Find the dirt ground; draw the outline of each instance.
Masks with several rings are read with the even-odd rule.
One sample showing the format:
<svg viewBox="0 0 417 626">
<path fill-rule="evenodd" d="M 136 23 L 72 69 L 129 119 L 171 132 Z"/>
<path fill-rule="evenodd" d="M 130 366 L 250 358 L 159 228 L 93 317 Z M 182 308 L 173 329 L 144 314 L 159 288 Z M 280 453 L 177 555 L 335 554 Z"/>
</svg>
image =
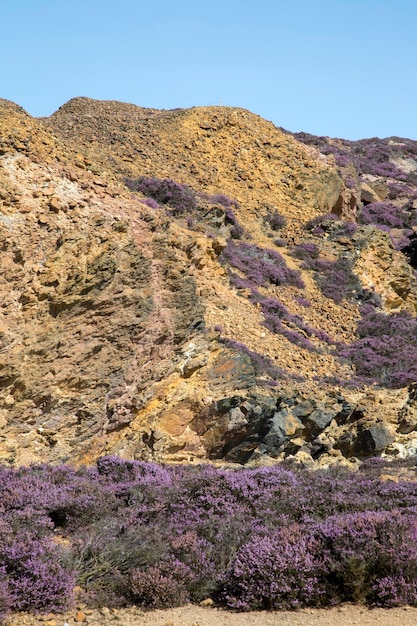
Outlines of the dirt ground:
<svg viewBox="0 0 417 626">
<path fill-rule="evenodd" d="M 74 626 L 81 624 L 92 626 L 356 626 L 368 625 L 383 626 L 417 626 L 417 607 L 405 607 L 390 609 L 368 609 L 360 606 L 346 605 L 330 609 L 306 609 L 295 612 L 267 612 L 233 613 L 210 607 L 188 605 L 179 608 L 146 612 L 136 608 L 117 610 L 104 608 L 96 611 L 82 609 L 60 616 L 50 614 L 36 617 L 25 614 L 13 614 L 7 622 L 8 626 Z"/>
</svg>

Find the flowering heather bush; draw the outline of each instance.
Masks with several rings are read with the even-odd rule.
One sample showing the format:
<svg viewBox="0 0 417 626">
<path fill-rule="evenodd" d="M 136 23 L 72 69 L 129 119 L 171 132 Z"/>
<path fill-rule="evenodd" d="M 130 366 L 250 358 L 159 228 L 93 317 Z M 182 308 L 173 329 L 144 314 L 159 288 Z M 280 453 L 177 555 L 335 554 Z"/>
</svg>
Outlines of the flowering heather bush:
<svg viewBox="0 0 417 626">
<path fill-rule="evenodd" d="M 417 544 L 417 526 L 415 516 L 402 514 L 398 512 L 379 512 L 367 511 L 329 517 L 316 527 L 314 534 L 320 545 L 324 547 L 322 556 L 324 578 L 331 582 L 327 587 L 326 592 L 330 601 L 337 603 L 347 601 L 372 604 L 382 606 L 392 606 L 417 602 L 417 588 L 415 584 L 417 572 L 416 552 Z"/>
<path fill-rule="evenodd" d="M 293 343 L 309 351 L 316 351 L 315 346 L 307 339 L 305 335 L 309 337 L 314 336 L 330 344 L 334 344 L 334 342 L 326 332 L 315 329 L 304 322 L 301 316 L 297 315 L 291 314 L 281 302 L 271 298 L 265 298 L 259 297 L 259 303 L 264 316 L 265 326 L 273 333 L 281 334 Z M 297 330 L 292 330 L 281 322 L 285 322 Z"/>
<path fill-rule="evenodd" d="M 357 229 L 357 225 L 353 222 L 343 222 L 340 227 L 335 233 L 336 236 L 340 236 L 351 237 L 356 233 Z"/>
<path fill-rule="evenodd" d="M 239 209 L 239 204 L 237 200 L 229 198 L 229 197 L 223 194 L 218 194 L 210 196 L 203 196 L 213 203 L 222 205 L 225 209 L 225 223 L 233 226 L 230 231 L 231 239 L 241 239 L 245 237 L 251 239 L 250 235 L 238 221 L 233 211 L 232 207 Z"/>
<path fill-rule="evenodd" d="M 228 245 L 222 254 L 221 260 L 238 269 L 245 277 L 243 278 L 233 272 L 229 272 L 231 284 L 237 288 L 250 290 L 250 299 L 259 305 L 262 311 L 266 326 L 271 332 L 285 336 L 289 341 L 300 347 L 310 351 L 315 351 L 316 347 L 309 341 L 307 337 L 315 336 L 321 340 L 334 345 L 333 340 L 324 332 L 305 324 L 301 316 L 291 314 L 282 303 L 274 299 L 266 298 L 259 293 L 257 286 L 263 286 L 269 282 L 277 285 L 288 284 L 300 287 L 304 286 L 299 273 L 287 267 L 283 258 L 280 254 L 272 250 L 264 249 L 251 244 L 235 244 L 229 240 Z M 316 248 L 315 244 L 307 244 L 309 254 L 315 254 Z"/>
<path fill-rule="evenodd" d="M 0 548 L 0 561 L 9 581 L 9 589 L 11 604 L 15 610 L 48 611 L 60 611 L 66 609 L 72 602 L 72 593 L 75 583 L 74 573 L 64 564 L 65 558 L 60 549 L 52 543 L 52 538 L 41 540 L 31 533 L 20 533 L 9 538 L 10 544 Z"/>
<path fill-rule="evenodd" d="M 241 239 L 245 236 L 250 239 L 251 237 L 239 222 L 231 208 L 227 208 L 225 216 L 225 223 L 233 225 L 230 231 L 231 239 Z"/>
<path fill-rule="evenodd" d="M 146 205 L 151 208 L 156 209 L 160 208 L 158 203 L 152 198 L 147 198 L 142 200 L 142 203 Z"/>
<path fill-rule="evenodd" d="M 180 184 L 170 179 L 161 179 L 143 176 L 136 179 L 126 179 L 125 183 L 131 191 L 138 191 L 151 198 L 158 203 L 166 204 L 171 208 L 174 215 L 179 214 L 189 213 L 193 211 L 197 208 L 197 198 L 195 193 L 189 186 Z"/>
<path fill-rule="evenodd" d="M 383 225 L 392 228 L 403 228 L 408 217 L 406 213 L 401 209 L 390 203 L 382 202 L 375 202 L 364 206 L 361 211 L 358 217 L 359 222 L 363 224 Z"/>
<path fill-rule="evenodd" d="M 229 197 L 223 194 L 217 194 L 213 195 L 208 197 L 208 198 L 211 202 L 215 204 L 219 204 L 228 209 L 232 207 L 239 208 L 239 204 L 237 200 L 229 198 Z"/>
<path fill-rule="evenodd" d="M 417 320 L 405 311 L 389 315 L 377 310 L 372 305 L 368 304 L 361 307 L 361 318 L 357 329 L 358 339 L 347 346 L 342 347 L 338 352 L 339 356 L 349 359 L 355 367 L 357 375 L 367 382 L 377 382 L 382 385 L 392 388 L 401 388 L 417 380 Z"/>
<path fill-rule="evenodd" d="M 315 146 L 324 154 L 333 154 L 337 165 L 343 168 L 353 163 L 359 174 L 369 174 L 408 182 L 416 185 L 417 179 L 415 171 L 404 171 L 393 162 L 397 157 L 417 160 L 417 142 L 412 140 L 395 138 L 380 139 L 372 138 L 358 141 L 334 140 L 324 137 L 319 137 L 303 133 L 298 133 L 294 136 L 304 143 Z"/>
<path fill-rule="evenodd" d="M 318 257 L 320 252 L 319 247 L 315 243 L 309 242 L 303 242 L 293 246 L 292 250 L 291 250 L 290 254 L 296 258 L 303 260 L 314 259 Z"/>
<path fill-rule="evenodd" d="M 162 608 L 183 605 L 190 600 L 186 585 L 186 581 L 190 576 L 190 572 L 189 568 L 178 560 L 171 560 L 166 563 L 164 563 L 144 569 L 135 568 L 132 572 L 131 577 L 131 586 L 133 599 L 136 605 L 143 606 L 147 608 Z"/>
<path fill-rule="evenodd" d="M 286 226 L 287 222 L 286 218 L 277 212 L 272 212 L 274 213 L 269 213 L 264 219 L 264 223 L 268 224 L 273 231 L 277 231 Z"/>
<path fill-rule="evenodd" d="M 315 280 L 324 295 L 339 304 L 345 299 L 353 298 L 362 295 L 362 288 L 359 280 L 352 271 L 352 263 L 346 258 L 342 257 L 334 261 L 323 260 L 318 258 L 305 261 L 303 265 L 308 269 L 313 270 Z"/>
<path fill-rule="evenodd" d="M 359 474 L 340 468 L 310 473 L 281 466 L 224 471 L 210 466 L 165 466 L 104 456 L 94 467 L 77 470 L 44 466 L 0 471 L 4 498 L 0 498 L 0 611 L 4 616 L 8 610 L 50 611 L 63 609 L 71 603 L 74 583 L 81 585 L 85 600 L 91 605 L 119 606 L 135 603 L 145 607 L 170 606 L 189 601 L 198 602 L 209 595 L 232 609 L 295 608 L 306 605 L 330 605 L 352 600 L 385 606 L 417 603 L 417 482 L 382 482 L 379 478 L 387 464 L 383 461 L 365 463 Z M 48 520 L 54 495 L 58 494 L 59 506 L 67 509 L 66 529 Z M 77 524 L 73 518 L 74 495 L 90 505 L 91 521 L 86 515 Z M 64 534 L 66 555 L 55 540 L 57 528 Z"/>
<path fill-rule="evenodd" d="M 324 586 L 318 577 L 320 570 L 318 559 L 319 544 L 304 529 L 296 524 L 289 527 L 271 531 L 267 534 L 255 535 L 250 541 L 243 545 L 237 553 L 228 574 L 223 593 L 227 606 L 236 610 L 295 609 L 303 606 L 318 604 L 324 591 Z"/>
<path fill-rule="evenodd" d="M 388 182 L 387 187 L 388 185 L 388 199 L 393 200 L 400 198 L 405 198 L 414 196 L 415 192 L 412 187 L 403 183 L 393 182 Z"/>
<path fill-rule="evenodd" d="M 298 297 L 298 296 L 293 299 L 301 306 L 307 308 L 311 307 L 311 302 L 305 298 L 301 297 L 303 296 Z"/>
<path fill-rule="evenodd" d="M 237 244 L 229 240 L 228 244 L 220 258 L 221 262 L 238 270 L 247 278 L 243 283 L 235 273 L 230 273 L 232 283 L 239 287 L 249 287 L 264 286 L 268 284 L 281 285 L 291 285 L 299 288 L 303 288 L 304 284 L 298 271 L 288 268 L 283 257 L 279 253 L 274 250 L 259 247 L 253 244 L 245 243 Z"/>
</svg>

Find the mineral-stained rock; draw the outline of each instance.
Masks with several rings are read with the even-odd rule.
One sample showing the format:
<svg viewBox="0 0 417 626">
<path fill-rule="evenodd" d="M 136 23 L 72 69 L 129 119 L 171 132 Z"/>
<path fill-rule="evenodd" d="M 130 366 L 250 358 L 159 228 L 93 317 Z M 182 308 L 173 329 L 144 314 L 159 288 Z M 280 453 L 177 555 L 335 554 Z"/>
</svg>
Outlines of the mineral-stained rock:
<svg viewBox="0 0 417 626">
<path fill-rule="evenodd" d="M 251 360 L 246 354 L 235 351 L 227 350 L 223 350 L 216 358 L 207 374 L 208 381 L 210 388 L 217 391 L 221 388 L 234 389 L 243 389 L 253 386 L 255 382 L 255 372 Z"/>
<path fill-rule="evenodd" d="M 15 104 L 0 99 L 0 460 L 13 465 L 43 461 L 88 463 L 105 454 L 165 462 L 197 462 L 272 463 L 290 456 L 305 464 L 325 465 L 374 454 L 411 454 L 415 451 L 416 407 L 414 388 L 389 389 L 357 383 L 352 364 L 338 357 L 339 346 L 355 341 L 361 305 L 371 291 L 386 311 L 417 311 L 416 281 L 406 256 L 393 248 L 389 235 L 371 226 L 347 229 L 345 220 L 355 221 L 359 205 L 360 176 L 351 169 L 353 184 L 344 178 L 333 157 L 321 155 L 259 117 L 241 109 L 206 107 L 173 111 L 161 111 L 79 97 L 66 104 L 49 119 L 36 120 Z M 328 269 L 341 259 L 348 262 L 357 288 L 340 301 L 325 294 L 316 272 L 294 251 L 299 243 Z M 168 197 L 159 201 L 126 187 L 125 176 L 134 181 L 144 176 L 177 184 L 192 202 L 193 209 L 170 205 Z M 247 262 L 237 268 L 224 260 L 231 240 L 247 252 Z M 367 178 L 371 191 L 362 183 L 362 194 L 389 193 L 387 180 Z M 336 218 L 327 229 L 306 227 L 307 222 L 329 211 Z M 273 324 L 265 318 L 266 302 L 278 314 Z M 293 283 L 281 277 L 300 276 Z"/>
</svg>

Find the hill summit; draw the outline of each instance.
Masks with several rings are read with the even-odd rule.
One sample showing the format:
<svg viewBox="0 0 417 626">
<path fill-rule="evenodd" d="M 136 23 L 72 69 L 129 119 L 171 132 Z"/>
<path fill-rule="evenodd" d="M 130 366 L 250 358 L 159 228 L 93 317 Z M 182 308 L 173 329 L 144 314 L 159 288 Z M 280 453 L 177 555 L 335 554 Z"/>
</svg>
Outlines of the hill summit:
<svg viewBox="0 0 417 626">
<path fill-rule="evenodd" d="M 417 276 L 417 142 L 400 138 L 348 141 L 288 132 L 243 109 L 218 106 L 165 111 L 75 97 L 48 118 L 35 119 L 10 101 L 0 100 L 0 236 L 2 249 L 0 341 L 0 459 L 13 466 L 41 461 L 88 463 L 107 453 L 135 459 L 171 462 L 273 463 L 289 457 L 307 465 L 350 464 L 373 455 L 409 457 L 417 451 Z"/>
</svg>

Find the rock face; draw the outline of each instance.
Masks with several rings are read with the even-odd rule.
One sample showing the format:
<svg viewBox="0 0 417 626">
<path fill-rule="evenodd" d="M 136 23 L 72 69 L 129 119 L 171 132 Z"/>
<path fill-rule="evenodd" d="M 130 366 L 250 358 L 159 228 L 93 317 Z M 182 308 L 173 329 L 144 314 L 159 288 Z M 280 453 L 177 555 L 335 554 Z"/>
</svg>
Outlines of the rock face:
<svg viewBox="0 0 417 626">
<path fill-rule="evenodd" d="M 306 464 L 351 463 L 375 454 L 411 455 L 417 450 L 416 396 L 412 379 L 389 385 L 371 371 L 359 372 L 354 360 L 338 356 L 343 347 L 358 342 L 357 326 L 364 302 L 376 301 L 381 316 L 409 315 L 408 324 L 414 323 L 417 301 L 415 274 L 408 258 L 391 243 L 404 232 L 384 232 L 360 218 L 364 206 L 380 202 L 384 177 L 365 182 L 349 164 L 351 181 L 331 158 L 245 110 L 220 107 L 161 112 L 120 103 L 76 98 L 47 119 L 35 120 L 15 104 L 0 99 L 0 237 L 2 270 L 0 276 L 0 459 L 12 465 L 44 461 L 86 463 L 104 454 L 167 462 L 214 461 L 236 463 L 273 463 L 291 456 Z"/>
</svg>

